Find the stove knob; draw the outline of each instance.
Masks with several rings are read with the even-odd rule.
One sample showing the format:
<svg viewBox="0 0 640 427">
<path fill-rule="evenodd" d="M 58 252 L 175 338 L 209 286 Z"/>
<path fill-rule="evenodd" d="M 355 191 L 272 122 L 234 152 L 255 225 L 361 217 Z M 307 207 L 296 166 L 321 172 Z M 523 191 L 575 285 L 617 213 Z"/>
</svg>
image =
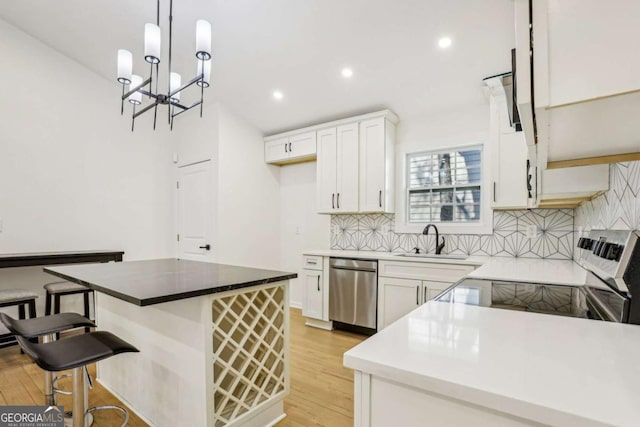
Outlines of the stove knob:
<svg viewBox="0 0 640 427">
<path fill-rule="evenodd" d="M 584 248 L 585 238 L 581 237 L 582 238 L 579 238 L 577 245 L 577 247 L 582 248 Z"/>
<path fill-rule="evenodd" d="M 588 238 L 583 238 L 583 241 L 581 246 L 579 246 L 583 249 L 586 249 L 591 250 L 594 242 L 592 239 Z"/>
<path fill-rule="evenodd" d="M 622 252 L 623 246 L 621 245 L 614 244 L 610 244 L 610 246 L 608 247 L 606 252 L 602 255 L 601 256 L 606 259 L 611 260 L 618 260 Z"/>
<path fill-rule="evenodd" d="M 605 243 L 604 241 L 597 241 L 593 247 L 592 251 L 595 255 L 599 255 L 600 251 L 600 250 Z"/>
</svg>

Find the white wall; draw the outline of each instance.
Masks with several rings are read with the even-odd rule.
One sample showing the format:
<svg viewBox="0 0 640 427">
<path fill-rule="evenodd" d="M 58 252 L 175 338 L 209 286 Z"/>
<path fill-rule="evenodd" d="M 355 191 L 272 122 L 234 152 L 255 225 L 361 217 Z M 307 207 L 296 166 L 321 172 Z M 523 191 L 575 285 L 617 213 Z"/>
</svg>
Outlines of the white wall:
<svg viewBox="0 0 640 427">
<path fill-rule="evenodd" d="M 167 132 L 150 130 L 149 117 L 139 120 L 135 134 L 130 131 L 130 108 L 127 104 L 125 117 L 120 116 L 119 98 L 121 89 L 117 83 L 108 81 L 8 24 L 0 19 L 0 51 L 5 59 L 0 71 L 0 217 L 3 226 L 0 235 L 0 253 L 109 249 L 125 251 L 125 260 L 165 257 L 173 254 L 174 249 L 173 204 L 174 169 L 171 162 L 172 145 Z M 44 292 L 41 285 L 56 278 L 42 272 L 42 267 L 0 269 L 0 288 L 24 288 L 38 292 L 43 296 L 36 301 L 39 315 L 44 313 Z M 64 298 L 62 310 L 81 310 L 80 298 Z"/>
<path fill-rule="evenodd" d="M 281 268 L 286 271 L 296 272 L 301 276 L 302 259 L 301 255 L 305 250 L 322 249 L 328 249 L 330 244 L 330 215 L 323 215 L 317 214 L 316 201 L 316 161 L 280 167 L 280 198 Z M 302 280 L 294 278 L 291 282 L 290 300 L 292 305 L 301 307 L 303 296 Z"/>
<path fill-rule="evenodd" d="M 1 133 L 0 138 L 0 217 L 3 221 L 3 229 L 0 235 L 0 252 L 17 252 L 98 249 L 123 249 L 128 260 L 166 256 L 173 252 L 173 216 L 165 207 L 172 205 L 173 168 L 171 161 L 172 146 L 166 132 L 149 130 L 149 120 L 140 120 L 135 133 L 130 132 L 130 118 L 120 116 L 119 106 L 120 85 L 108 81 L 0 20 L 0 50 L 7 61 L 0 69 L 0 86 L 3 100 L 0 104 Z"/>
</svg>

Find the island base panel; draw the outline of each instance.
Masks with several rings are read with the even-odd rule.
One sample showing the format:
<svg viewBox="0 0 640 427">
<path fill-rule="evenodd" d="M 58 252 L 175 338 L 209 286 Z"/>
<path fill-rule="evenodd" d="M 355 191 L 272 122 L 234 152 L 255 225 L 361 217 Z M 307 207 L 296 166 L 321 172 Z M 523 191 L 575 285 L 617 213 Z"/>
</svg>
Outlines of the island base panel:
<svg viewBox="0 0 640 427">
<path fill-rule="evenodd" d="M 153 427 L 182 425 L 216 427 L 221 426 L 260 426 L 271 425 L 284 417 L 283 401 L 289 390 L 289 335 L 288 280 L 199 297 L 142 307 L 100 293 L 96 294 L 96 315 L 99 328 L 110 331 L 136 346 L 141 353 L 121 355 L 98 363 L 98 380 Z"/>
<path fill-rule="evenodd" d="M 354 385 L 354 427 L 380 427 L 392 425 L 400 425 L 404 427 L 423 427 L 427 421 L 429 426 L 458 427 L 474 426 L 479 427 L 507 427 L 542 426 L 542 424 L 520 418 L 479 406 L 384 379 L 355 370 Z"/>
</svg>

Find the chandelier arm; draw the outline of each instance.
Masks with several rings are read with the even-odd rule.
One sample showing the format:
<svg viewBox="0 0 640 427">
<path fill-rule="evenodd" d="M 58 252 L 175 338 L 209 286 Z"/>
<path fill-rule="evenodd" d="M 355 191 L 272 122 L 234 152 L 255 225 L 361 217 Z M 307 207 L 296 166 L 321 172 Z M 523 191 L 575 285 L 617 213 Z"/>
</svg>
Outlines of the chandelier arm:
<svg viewBox="0 0 640 427">
<path fill-rule="evenodd" d="M 155 90 L 156 95 L 158 92 L 159 68 L 159 64 L 156 64 L 156 71 Z M 153 129 L 155 132 L 156 127 L 157 117 L 157 109 L 158 103 L 156 98 L 154 113 Z"/>
<path fill-rule="evenodd" d="M 135 113 L 134 113 L 133 117 L 135 118 L 141 115 L 154 108 L 158 102 L 157 100 L 155 103 L 150 104 L 141 110 Z"/>
<path fill-rule="evenodd" d="M 169 71 L 167 76 L 168 80 L 168 93 L 169 91 L 168 97 L 170 102 L 172 95 L 179 91 L 175 91 L 171 92 L 171 83 L 172 61 L 172 25 L 173 17 L 172 13 L 173 9 L 173 0 L 170 0 L 169 11 L 169 39 L 168 62 L 168 71 Z M 171 125 L 173 124 L 172 117 L 171 108 L 168 108 L 168 120 Z"/>
<path fill-rule="evenodd" d="M 202 58 L 201 61 L 201 66 L 202 72 L 200 80 L 199 78 L 200 84 L 201 93 L 200 106 L 200 118 L 202 118 L 203 114 L 203 101 L 204 81 L 204 58 Z"/>
<path fill-rule="evenodd" d="M 201 104 L 201 101 L 198 101 L 188 107 L 185 107 L 178 104 L 174 104 L 178 107 L 183 108 L 183 110 L 173 114 L 173 117 L 177 116 Z"/>
<path fill-rule="evenodd" d="M 149 77 L 149 78 L 140 84 L 139 86 L 135 87 L 128 92 L 122 95 L 122 100 L 124 100 L 137 91 L 139 91 L 144 94 L 148 94 L 148 93 L 140 89 L 145 86 L 151 81 L 151 77 Z"/>
<path fill-rule="evenodd" d="M 195 77 L 187 83 L 181 87 L 178 88 L 170 92 L 168 96 L 171 97 L 175 94 L 184 90 L 187 88 L 203 79 L 203 75 L 201 72 L 201 74 Z"/>
<path fill-rule="evenodd" d="M 133 104 L 133 108 L 132 123 L 131 130 L 133 133 L 134 129 L 134 126 L 136 114 L 136 106 L 137 105 Z"/>
<path fill-rule="evenodd" d="M 121 107 L 121 115 L 123 115 L 124 109 L 124 103 L 125 83 L 122 83 L 122 90 Z"/>
</svg>

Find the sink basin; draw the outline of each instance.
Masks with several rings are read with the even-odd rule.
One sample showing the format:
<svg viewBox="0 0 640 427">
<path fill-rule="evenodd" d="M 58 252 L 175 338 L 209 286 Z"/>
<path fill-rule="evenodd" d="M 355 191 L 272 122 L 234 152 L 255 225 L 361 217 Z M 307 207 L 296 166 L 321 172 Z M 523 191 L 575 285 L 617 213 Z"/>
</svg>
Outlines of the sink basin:
<svg viewBox="0 0 640 427">
<path fill-rule="evenodd" d="M 442 255 L 430 254 L 424 254 L 406 253 L 403 253 L 394 255 L 401 257 L 420 258 L 441 259 L 464 260 L 469 257 L 466 255 L 440 254 Z"/>
</svg>

